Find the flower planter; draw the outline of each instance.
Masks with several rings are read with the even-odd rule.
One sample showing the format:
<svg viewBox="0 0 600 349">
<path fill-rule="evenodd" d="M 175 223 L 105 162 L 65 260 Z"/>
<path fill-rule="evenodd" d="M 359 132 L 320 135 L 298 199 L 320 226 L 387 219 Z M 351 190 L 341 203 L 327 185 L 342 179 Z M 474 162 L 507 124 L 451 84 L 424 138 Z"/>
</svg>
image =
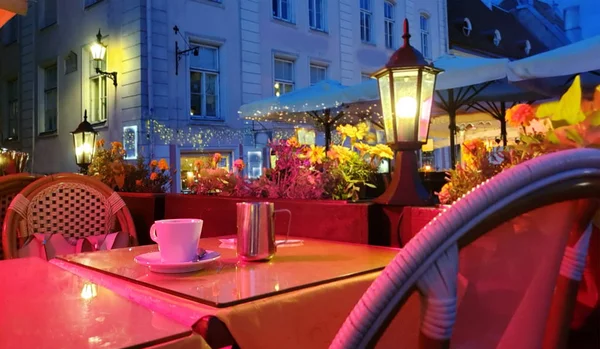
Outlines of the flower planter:
<svg viewBox="0 0 600 349">
<path fill-rule="evenodd" d="M 289 209 L 292 213 L 292 225 L 290 229 L 290 236 L 323 239 L 345 242 L 384 245 L 390 244 L 380 226 L 381 222 L 378 206 L 371 203 L 348 203 L 343 201 L 321 200 L 301 200 L 238 198 L 210 196 L 174 194 L 167 194 L 165 200 L 165 218 L 198 218 L 204 220 L 202 237 L 212 237 L 236 234 L 236 203 L 247 201 L 267 201 L 274 202 L 276 209 Z M 276 215 L 276 234 L 283 234 L 287 233 L 287 218 Z"/>
<path fill-rule="evenodd" d="M 119 194 L 127 206 L 132 216 L 138 238 L 138 243 L 141 245 L 146 245 L 155 243 L 150 239 L 149 230 L 155 220 L 163 219 L 165 212 L 165 194 L 159 193 L 139 193 L 119 192 Z"/>
</svg>

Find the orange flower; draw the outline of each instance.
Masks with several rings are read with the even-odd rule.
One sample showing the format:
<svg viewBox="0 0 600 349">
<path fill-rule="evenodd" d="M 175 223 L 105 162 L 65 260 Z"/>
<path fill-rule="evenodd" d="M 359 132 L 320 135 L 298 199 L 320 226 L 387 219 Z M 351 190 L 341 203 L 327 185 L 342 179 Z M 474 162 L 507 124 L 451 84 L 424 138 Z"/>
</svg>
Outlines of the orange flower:
<svg viewBox="0 0 600 349">
<path fill-rule="evenodd" d="M 219 163 L 222 158 L 222 155 L 219 153 L 214 153 L 213 157 L 213 161 L 216 163 Z"/>
<path fill-rule="evenodd" d="M 136 180 L 135 182 L 136 186 L 142 186 L 142 180 Z"/>
<path fill-rule="evenodd" d="M 111 142 L 111 144 L 112 148 L 116 148 L 119 149 L 123 147 L 122 143 L 117 141 L 113 141 L 115 142 Z"/>
<path fill-rule="evenodd" d="M 286 142 L 287 146 L 294 148 L 296 148 L 300 146 L 300 145 L 296 137 L 295 136 L 291 136 Z"/>
<path fill-rule="evenodd" d="M 509 125 L 514 127 L 525 126 L 529 126 L 531 121 L 536 118 L 534 109 L 531 105 L 527 104 L 518 104 L 506 111 L 506 119 Z"/>
<path fill-rule="evenodd" d="M 164 159 L 160 159 L 160 161 L 158 163 L 158 168 L 163 171 L 165 171 L 169 169 L 169 166 L 166 160 Z"/>
<path fill-rule="evenodd" d="M 239 170 L 237 171 L 242 171 L 244 169 L 245 165 L 243 160 L 241 159 L 236 159 L 234 162 L 233 166 Z"/>
<path fill-rule="evenodd" d="M 103 139 L 99 139 L 96 143 L 97 147 L 104 147 L 105 143 L 105 140 Z"/>
<path fill-rule="evenodd" d="M 150 175 L 150 180 L 154 180 L 153 181 L 158 179 L 158 174 L 156 172 L 152 172 Z"/>
<path fill-rule="evenodd" d="M 152 167 L 156 167 L 158 166 L 158 162 L 157 160 L 153 160 L 150 162 L 150 166 Z"/>
</svg>

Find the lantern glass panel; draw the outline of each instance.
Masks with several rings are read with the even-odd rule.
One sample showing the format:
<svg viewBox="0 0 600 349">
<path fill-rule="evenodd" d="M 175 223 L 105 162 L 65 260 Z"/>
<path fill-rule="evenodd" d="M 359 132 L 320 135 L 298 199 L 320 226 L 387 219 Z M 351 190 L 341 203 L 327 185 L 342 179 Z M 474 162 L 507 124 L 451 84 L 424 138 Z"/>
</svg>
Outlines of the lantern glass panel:
<svg viewBox="0 0 600 349">
<path fill-rule="evenodd" d="M 419 126 L 418 137 L 418 141 L 423 143 L 427 142 L 429 128 L 434 96 L 434 91 L 436 76 L 436 74 L 425 70 L 422 72 L 421 93 L 420 97 L 421 101 L 421 107 L 418 128 Z"/>
<path fill-rule="evenodd" d="M 394 101 L 394 109 L 397 132 L 395 142 L 415 142 L 417 121 L 419 111 L 418 96 L 419 89 L 418 82 L 418 77 L 419 69 L 405 69 L 393 71 L 394 92 L 392 97 Z"/>
<path fill-rule="evenodd" d="M 394 125 L 394 120 L 391 100 L 390 81 L 390 73 L 386 73 L 378 77 L 378 82 L 380 91 L 381 105 L 382 109 L 384 126 L 385 134 L 385 141 L 388 143 L 395 143 Z"/>
<path fill-rule="evenodd" d="M 96 134 L 91 132 L 80 132 L 82 133 L 73 134 L 74 140 L 76 162 L 78 165 L 87 164 L 91 164 L 92 160 L 95 150 L 95 142 Z"/>
<path fill-rule="evenodd" d="M 90 50 L 92 55 L 93 60 L 104 60 L 105 55 L 106 51 L 106 47 L 100 43 L 96 42 L 90 46 Z"/>
</svg>

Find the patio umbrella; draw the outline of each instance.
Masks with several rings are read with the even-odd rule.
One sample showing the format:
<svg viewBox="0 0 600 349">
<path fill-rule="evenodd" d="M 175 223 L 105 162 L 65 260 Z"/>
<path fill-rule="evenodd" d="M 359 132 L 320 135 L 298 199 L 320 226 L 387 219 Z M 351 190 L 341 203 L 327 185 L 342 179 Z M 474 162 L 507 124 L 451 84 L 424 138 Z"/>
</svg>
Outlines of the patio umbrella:
<svg viewBox="0 0 600 349">
<path fill-rule="evenodd" d="M 23 15 L 27 15 L 27 0 L 0 0 L 0 28 L 13 17 L 17 14 Z"/>
<path fill-rule="evenodd" d="M 547 78 L 561 76 L 567 76 L 587 72 L 596 71 L 600 70 L 600 35 L 594 37 L 548 51 L 526 58 L 514 61 L 509 63 L 507 74 L 509 81 L 514 82 L 542 78 Z"/>
<path fill-rule="evenodd" d="M 327 149 L 331 141 L 331 133 L 338 123 L 356 123 L 362 120 L 359 116 L 347 112 L 343 106 L 356 100 L 356 94 L 346 94 L 345 92 L 348 88 L 337 81 L 331 80 L 324 80 L 312 86 L 287 93 L 277 97 L 272 97 L 246 104 L 240 107 L 239 113 L 241 117 L 248 120 L 282 122 L 296 124 L 312 124 L 324 130 L 326 141 Z"/>
<path fill-rule="evenodd" d="M 600 40 L 600 35 L 532 56 L 508 63 L 507 77 L 510 82 L 534 91 L 549 95 L 558 96 L 562 95 L 570 86 L 575 75 L 580 74 L 584 92 L 593 90 L 600 82 Z"/>
</svg>

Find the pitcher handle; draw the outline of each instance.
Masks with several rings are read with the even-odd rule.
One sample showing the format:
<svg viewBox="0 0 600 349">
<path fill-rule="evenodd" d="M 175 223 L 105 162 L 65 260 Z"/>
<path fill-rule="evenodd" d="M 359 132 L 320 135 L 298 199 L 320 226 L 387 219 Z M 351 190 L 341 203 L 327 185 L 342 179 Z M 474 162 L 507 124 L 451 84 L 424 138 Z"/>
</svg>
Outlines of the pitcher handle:
<svg viewBox="0 0 600 349">
<path fill-rule="evenodd" d="M 275 214 L 279 212 L 284 212 L 288 214 L 289 215 L 288 222 L 288 227 L 286 237 L 284 241 L 279 243 L 276 242 L 276 245 L 279 245 L 286 244 L 289 238 L 289 235 L 291 227 L 292 214 L 290 210 L 286 209 L 278 209 L 280 210 L 275 210 L 274 213 Z"/>
</svg>

